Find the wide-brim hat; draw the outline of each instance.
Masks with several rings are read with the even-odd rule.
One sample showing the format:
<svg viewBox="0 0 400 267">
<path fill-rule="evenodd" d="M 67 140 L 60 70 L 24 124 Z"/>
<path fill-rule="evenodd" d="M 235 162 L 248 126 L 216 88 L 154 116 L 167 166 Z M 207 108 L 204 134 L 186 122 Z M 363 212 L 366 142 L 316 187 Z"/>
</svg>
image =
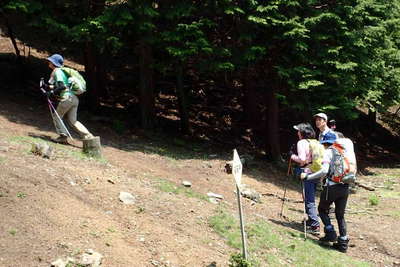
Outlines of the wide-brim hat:
<svg viewBox="0 0 400 267">
<path fill-rule="evenodd" d="M 322 144 L 333 144 L 335 142 L 337 138 L 335 134 L 333 133 L 329 132 L 325 134 L 320 142 Z"/>
<path fill-rule="evenodd" d="M 63 65 L 63 61 L 64 61 L 62 56 L 58 54 L 53 54 L 53 55 L 47 58 L 47 60 L 51 62 L 55 67 L 62 67 Z"/>
</svg>

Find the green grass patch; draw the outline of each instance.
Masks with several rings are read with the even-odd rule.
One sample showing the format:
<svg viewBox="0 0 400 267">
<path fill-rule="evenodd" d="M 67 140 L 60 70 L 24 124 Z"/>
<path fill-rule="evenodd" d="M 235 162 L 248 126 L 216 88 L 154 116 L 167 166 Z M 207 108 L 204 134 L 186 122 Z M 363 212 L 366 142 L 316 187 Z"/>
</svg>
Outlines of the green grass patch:
<svg viewBox="0 0 400 267">
<path fill-rule="evenodd" d="M 248 249 L 252 266 L 284 266 L 288 265 L 293 266 L 370 266 L 370 263 L 358 261 L 342 253 L 320 246 L 315 240 L 304 240 L 302 232 L 297 232 L 291 229 L 281 229 L 267 222 L 259 220 L 246 225 L 246 229 Z M 209 218 L 209 225 L 220 235 L 226 240 L 227 244 L 237 249 L 241 249 L 241 238 L 238 220 L 226 212 L 220 209 L 217 214 Z"/>
<path fill-rule="evenodd" d="M 158 189 L 164 192 L 171 193 L 178 195 L 184 195 L 191 198 L 195 198 L 203 200 L 207 200 L 207 197 L 204 195 L 194 191 L 192 189 L 181 186 L 177 186 L 177 185 L 171 182 L 166 180 L 160 179 L 157 185 Z"/>
<path fill-rule="evenodd" d="M 17 232 L 17 230 L 15 229 L 10 229 L 9 232 L 10 235 L 15 236 Z"/>
<path fill-rule="evenodd" d="M 18 192 L 17 195 L 18 198 L 25 198 L 27 195 L 26 194 L 22 192 Z"/>
<path fill-rule="evenodd" d="M 84 153 L 80 150 L 74 149 L 65 145 L 59 144 L 49 141 L 44 140 L 40 138 L 38 138 L 27 136 L 13 136 L 8 139 L 11 143 L 21 144 L 25 146 L 24 152 L 28 154 L 31 153 L 32 144 L 37 143 L 46 144 L 56 149 L 56 157 L 58 155 L 70 157 L 75 158 L 79 160 L 94 160 L 100 163 L 105 164 L 107 163 L 106 159 L 102 158 L 91 157 Z"/>
<path fill-rule="evenodd" d="M 377 206 L 379 203 L 379 199 L 378 195 L 375 194 L 371 194 L 368 199 L 370 205 L 373 206 Z"/>
</svg>

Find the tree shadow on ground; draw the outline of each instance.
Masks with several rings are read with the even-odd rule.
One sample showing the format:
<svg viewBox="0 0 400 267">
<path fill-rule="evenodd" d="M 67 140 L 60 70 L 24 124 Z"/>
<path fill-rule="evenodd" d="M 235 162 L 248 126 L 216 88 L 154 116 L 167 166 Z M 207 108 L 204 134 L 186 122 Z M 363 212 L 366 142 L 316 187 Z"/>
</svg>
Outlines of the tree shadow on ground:
<svg viewBox="0 0 400 267">
<path fill-rule="evenodd" d="M 80 104 L 79 120 L 85 124 L 95 135 L 101 136 L 103 145 L 112 147 L 129 152 L 138 151 L 148 154 L 154 154 L 178 160 L 186 160 L 190 159 L 209 160 L 218 159 L 224 161 L 232 160 L 232 151 L 236 147 L 240 155 L 248 154 L 253 155 L 251 160 L 243 169 L 244 174 L 263 183 L 271 183 L 283 188 L 286 183 L 287 162 L 267 163 L 260 147 L 256 147 L 251 142 L 245 141 L 241 138 L 241 132 L 233 131 L 223 127 L 216 132 L 211 120 L 221 115 L 215 107 L 212 109 L 213 118 L 206 118 L 208 123 L 195 125 L 195 129 L 201 134 L 205 134 L 205 138 L 201 138 L 197 135 L 182 135 L 179 131 L 179 121 L 167 119 L 164 115 L 159 117 L 159 129 L 152 131 L 144 131 L 134 125 L 120 123 L 126 121 L 133 122 L 137 121 L 137 117 L 128 110 L 117 108 L 111 105 L 102 107 L 96 114 L 90 113 L 88 107 Z M 35 58 L 30 58 L 30 64 L 29 80 L 23 88 L 20 83 L 15 81 L 19 79 L 11 72 L 8 73 L 1 92 L 0 108 L 0 114 L 13 122 L 34 127 L 40 131 L 47 131 L 54 132 L 53 126 L 45 98 L 41 95 L 36 82 L 44 74 L 49 72 L 43 59 Z M 372 142 L 379 141 L 383 142 L 388 132 L 377 124 L 379 131 L 379 137 L 368 139 L 369 135 L 365 131 L 355 143 L 361 148 L 358 152 L 360 160 L 359 168 L 362 174 L 373 175 L 373 173 L 366 168 L 372 166 L 388 166 L 399 167 L 398 163 L 389 164 L 388 159 L 392 162 L 395 151 L 390 150 L 390 145 L 377 145 Z M 293 141 L 294 134 L 288 137 L 292 132 L 288 132 L 281 138 L 283 142 Z M 301 190 L 298 185 L 289 184 L 289 189 L 297 191 Z M 12 60 L 3 62 L 3 68 L 12 64 Z M 224 112 L 229 112 L 228 107 L 224 107 Z M 38 138 L 43 138 L 40 134 L 36 134 Z M 239 111 L 234 109 L 233 114 Z"/>
</svg>

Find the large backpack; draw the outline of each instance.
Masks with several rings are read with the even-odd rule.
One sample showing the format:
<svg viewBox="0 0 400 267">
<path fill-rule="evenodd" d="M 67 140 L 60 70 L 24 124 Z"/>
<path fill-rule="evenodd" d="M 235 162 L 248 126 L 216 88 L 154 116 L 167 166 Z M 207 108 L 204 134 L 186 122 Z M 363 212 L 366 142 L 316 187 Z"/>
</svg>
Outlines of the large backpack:
<svg viewBox="0 0 400 267">
<path fill-rule="evenodd" d="M 314 139 L 305 139 L 309 142 L 311 155 L 312 157 L 312 161 L 310 165 L 309 164 L 309 168 L 313 173 L 319 171 L 322 167 L 322 161 L 325 149 L 324 148 L 324 147 L 318 140 Z"/>
<path fill-rule="evenodd" d="M 357 169 L 353 143 L 350 139 L 346 138 L 339 138 L 330 148 L 332 151 L 332 160 L 330 168 L 330 172 L 328 176 L 331 181 L 338 183 L 351 184 L 355 182 L 356 178 L 356 173 Z"/>
<path fill-rule="evenodd" d="M 80 95 L 86 92 L 86 81 L 78 71 L 74 69 L 66 67 L 63 67 L 61 68 L 67 76 L 68 78 L 68 84 L 69 86 L 71 91 L 76 95 Z"/>
</svg>

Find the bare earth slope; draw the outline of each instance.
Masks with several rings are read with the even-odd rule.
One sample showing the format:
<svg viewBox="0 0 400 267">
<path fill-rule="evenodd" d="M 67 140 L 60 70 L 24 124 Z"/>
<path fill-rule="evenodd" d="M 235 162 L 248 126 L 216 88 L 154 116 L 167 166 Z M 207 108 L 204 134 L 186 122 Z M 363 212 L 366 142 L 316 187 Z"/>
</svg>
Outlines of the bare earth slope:
<svg viewBox="0 0 400 267">
<path fill-rule="evenodd" d="M 176 266 L 207 266 L 214 262 L 219 266 L 227 266 L 229 257 L 235 251 L 226 244 L 225 240 L 216 234 L 209 225 L 208 219 L 222 205 L 235 215 L 236 207 L 233 178 L 222 171 L 226 158 L 204 159 L 188 156 L 182 159 L 148 151 L 163 150 L 149 141 L 134 139 L 118 143 L 115 135 L 103 136 L 104 150 L 105 161 L 91 160 L 80 155 L 80 141 L 75 141 L 72 146 L 55 145 L 55 155 L 50 160 L 28 153 L 32 143 L 54 136 L 45 106 L 31 113 L 30 108 L 3 97 L 0 106 L 0 266 L 47 266 L 58 258 L 77 255 L 90 248 L 104 255 L 103 266 Z M 360 189 L 357 194 L 351 196 L 349 207 L 349 230 L 353 245 L 348 254 L 361 259 L 365 259 L 382 266 L 389 266 L 400 261 L 400 229 L 395 226 L 399 218 L 398 207 L 400 203 L 398 179 L 388 182 L 383 178 L 378 181 L 375 176 L 361 177 L 364 182 L 369 181 L 388 190 L 380 192 L 380 202 L 376 209 L 368 204 L 370 192 Z M 247 199 L 243 200 L 247 222 L 259 217 L 272 222 L 278 227 L 299 227 L 302 207 L 300 203 L 287 202 L 285 209 L 288 221 L 278 217 L 282 202 L 274 195 L 282 195 L 283 174 L 261 162 L 258 167 L 244 171 L 243 182 L 264 195 L 261 203 L 254 203 Z M 118 198 L 120 191 L 130 192 L 137 198 L 134 205 L 123 205 Z M 192 181 L 192 195 L 176 193 L 171 185 L 180 188 L 182 180 Z M 225 199 L 219 204 L 213 204 L 205 197 L 207 192 L 222 194 Z M 301 200 L 298 188 L 293 185 L 288 190 L 288 198 Z M 377 176 L 391 175 L 395 172 L 399 173 L 399 169 L 370 169 L 382 173 Z"/>
</svg>

